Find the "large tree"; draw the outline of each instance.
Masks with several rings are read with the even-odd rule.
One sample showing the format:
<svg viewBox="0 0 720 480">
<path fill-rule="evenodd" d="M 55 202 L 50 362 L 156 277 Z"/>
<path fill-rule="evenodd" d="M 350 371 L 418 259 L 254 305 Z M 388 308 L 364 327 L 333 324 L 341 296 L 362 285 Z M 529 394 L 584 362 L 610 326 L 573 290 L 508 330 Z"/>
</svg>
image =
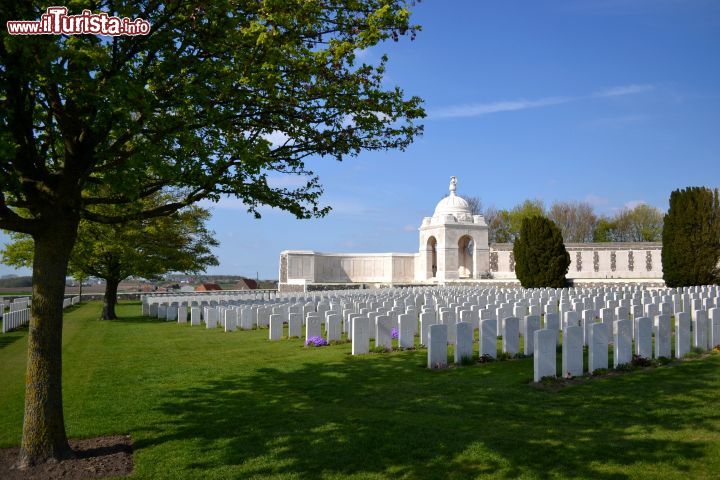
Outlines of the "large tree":
<svg viewBox="0 0 720 480">
<path fill-rule="evenodd" d="M 595 228 L 593 232 L 593 242 L 611 242 L 615 241 L 616 225 L 614 219 L 606 216 L 601 216 L 598 220 L 596 224 Z"/>
<path fill-rule="evenodd" d="M 616 241 L 637 242 L 655 242 L 661 240 L 663 227 L 663 215 L 660 210 L 646 204 L 642 203 L 632 208 L 624 208 L 616 215 L 614 220 Z"/>
<path fill-rule="evenodd" d="M 720 199 L 718 191 L 702 187 L 690 187 L 671 192 L 668 211 L 664 218 L 662 237 L 663 244 L 662 255 L 663 276 L 666 284 L 671 287 L 717 284 L 720 280 L 720 271 L 718 267 L 720 260 Z"/>
<path fill-rule="evenodd" d="M 102 318 L 106 320 L 117 319 L 115 310 L 119 283 L 130 276 L 152 279 L 169 272 L 199 273 L 209 266 L 217 265 L 218 261 L 211 251 L 211 247 L 219 245 L 205 225 L 210 213 L 205 209 L 195 206 L 191 206 L 167 216 L 131 221 L 120 224 L 103 224 L 84 220 L 80 222 L 77 239 L 69 261 L 68 270 L 74 277 L 80 279 L 92 276 L 106 280 Z M 12 242 L 0 251 L 2 263 L 19 267 L 32 266 L 34 246 L 32 238 L 28 234 L 14 233 Z"/>
<path fill-rule="evenodd" d="M 603 216 L 598 220 L 593 233 L 593 241 L 600 242 L 657 242 L 661 240 L 663 225 L 663 215 L 660 209 L 641 203 L 631 208 L 626 206 L 611 217 Z"/>
<path fill-rule="evenodd" d="M 586 202 L 574 202 L 557 202 L 552 204 L 547 216 L 551 220 L 560 228 L 565 242 L 572 242 L 579 243 L 592 241 L 594 231 L 598 222 L 592 206 Z"/>
<path fill-rule="evenodd" d="M 510 210 L 504 209 L 499 210 L 494 207 L 490 207 L 486 209 L 485 214 L 486 222 L 489 228 L 489 243 L 512 243 L 518 238 L 523 220 L 535 216 L 543 216 L 545 212 L 544 204 L 540 199 L 535 200 L 526 200 L 522 203 L 517 205 Z"/>
<path fill-rule="evenodd" d="M 400 0 L 259 1 L 255 0 L 179 1 L 120 0 L 95 2 L 94 9 L 114 15 L 145 18 L 153 25 L 148 36 L 12 36 L 2 32 L 0 51 L 0 228 L 30 234 L 34 240 L 32 317 L 29 334 L 21 466 L 71 454 L 64 427 L 61 380 L 62 304 L 68 263 L 81 219 L 108 224 L 166 215 L 205 197 L 215 201 L 228 194 L 241 199 L 256 216 L 262 203 L 285 210 L 303 219 L 328 213 L 318 202 L 323 189 L 304 161 L 319 156 L 340 160 L 365 150 L 405 149 L 422 129 L 414 121 L 424 116 L 420 98 L 407 98 L 400 88 L 387 88 L 383 82 L 387 58 L 383 55 L 375 64 L 358 63 L 356 52 L 404 34 L 414 35 L 417 28 L 410 24 L 407 2 Z M 0 18 L 29 20 L 39 18 L 48 4 L 42 2 L 1 2 Z M 304 175 L 308 182 L 296 189 L 273 187 L 268 175 Z M 140 200 L 161 192 L 171 193 L 176 200 L 145 209 Z M 121 214 L 106 214 L 100 206 L 125 205 Z"/>
<path fill-rule="evenodd" d="M 566 276 L 570 262 L 570 257 L 564 245 L 561 231 L 553 221 L 541 216 L 534 216 L 523 219 L 519 236 L 514 243 L 513 250 L 516 263 L 515 272 L 523 287 L 530 288 L 550 287 L 559 288 L 566 286 Z"/>
</svg>

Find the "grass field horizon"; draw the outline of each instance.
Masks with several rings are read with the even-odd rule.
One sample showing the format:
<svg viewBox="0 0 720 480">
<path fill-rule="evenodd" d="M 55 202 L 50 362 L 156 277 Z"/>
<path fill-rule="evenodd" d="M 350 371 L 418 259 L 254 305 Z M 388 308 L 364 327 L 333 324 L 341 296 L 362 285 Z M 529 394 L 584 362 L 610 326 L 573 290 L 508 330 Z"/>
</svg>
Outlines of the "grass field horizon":
<svg viewBox="0 0 720 480">
<path fill-rule="evenodd" d="M 68 436 L 74 438 L 126 433 L 133 437 L 135 478 L 595 478 L 717 478 L 720 467 L 720 355 L 590 381 L 555 391 L 532 388 L 532 358 L 432 371 L 425 369 L 426 349 L 351 357 L 349 343 L 318 348 L 304 348 L 301 338 L 269 343 L 266 329 L 230 333 L 140 317 L 139 301 L 119 304 L 120 321 L 100 321 L 101 302 L 89 302 L 65 313 L 63 364 L 64 411 Z M 0 336 L 0 448 L 18 445 L 21 438 L 27 332 L 17 331 Z"/>
</svg>

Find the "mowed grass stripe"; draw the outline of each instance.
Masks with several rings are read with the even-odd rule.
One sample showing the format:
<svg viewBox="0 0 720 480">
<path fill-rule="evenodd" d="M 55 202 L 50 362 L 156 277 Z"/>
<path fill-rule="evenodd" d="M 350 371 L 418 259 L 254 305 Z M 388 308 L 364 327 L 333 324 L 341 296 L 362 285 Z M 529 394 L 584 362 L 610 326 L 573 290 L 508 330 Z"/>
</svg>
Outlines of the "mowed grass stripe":
<svg viewBox="0 0 720 480">
<path fill-rule="evenodd" d="M 715 478 L 720 468 L 720 355 L 614 377 L 593 380 L 555 392 L 538 390 L 527 384 L 532 378 L 532 358 L 432 372 L 424 368 L 426 350 L 351 357 L 349 344 L 309 349 L 298 339 L 269 343 L 266 330 L 231 333 L 137 317 L 139 303 L 120 304 L 118 321 L 99 321 L 100 303 L 88 303 L 66 313 L 64 340 L 64 399 L 68 434 L 72 437 L 87 437 L 115 433 L 131 433 L 135 443 L 136 478 Z M 13 332 L 0 350 L 0 445 L 9 446 L 20 442 L 26 332 Z"/>
</svg>

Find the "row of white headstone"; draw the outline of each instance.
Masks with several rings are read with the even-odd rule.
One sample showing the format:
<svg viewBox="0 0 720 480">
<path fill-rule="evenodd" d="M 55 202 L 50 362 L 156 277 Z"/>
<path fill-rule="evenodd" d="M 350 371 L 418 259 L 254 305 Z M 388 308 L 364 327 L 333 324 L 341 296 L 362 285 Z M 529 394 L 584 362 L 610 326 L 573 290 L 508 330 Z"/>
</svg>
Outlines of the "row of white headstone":
<svg viewBox="0 0 720 480">
<path fill-rule="evenodd" d="M 276 299 L 270 302 L 242 302 L 214 301 L 190 304 L 175 302 L 164 305 L 181 306 L 216 306 L 229 305 L 246 306 L 250 303 L 272 307 L 280 307 L 305 302 L 311 303 L 313 311 L 324 303 L 326 310 L 348 311 L 355 313 L 364 306 L 371 310 L 377 310 L 382 307 L 386 310 L 400 306 L 413 306 L 417 311 L 418 305 L 436 305 L 436 313 L 439 314 L 443 308 L 455 311 L 457 318 L 462 310 L 471 310 L 470 315 L 479 310 L 479 317 L 501 319 L 511 315 L 522 319 L 526 314 L 560 313 L 561 317 L 566 317 L 565 312 L 569 311 L 585 320 L 589 317 L 601 318 L 605 322 L 612 322 L 615 316 L 619 319 L 642 316 L 653 316 L 660 313 L 665 314 L 686 310 L 690 305 L 682 306 L 684 296 L 686 304 L 693 303 L 692 310 L 707 309 L 714 306 L 715 299 L 690 298 L 690 294 L 680 294 L 661 296 L 656 293 L 645 297 L 648 292 L 642 292 L 642 300 L 638 291 L 632 294 L 632 300 L 627 293 L 623 297 L 622 293 L 583 299 L 579 297 L 588 293 L 563 289 L 560 294 L 549 294 L 545 291 L 526 291 L 524 298 L 517 293 L 501 293 L 497 296 L 491 295 L 473 297 L 465 292 L 457 292 L 455 297 L 447 293 L 453 291 L 445 289 L 445 295 L 441 289 L 430 295 L 426 289 L 423 296 L 416 293 L 412 299 L 412 292 L 397 290 L 393 293 L 371 294 L 365 293 L 358 295 L 356 291 L 346 296 L 315 297 L 300 299 Z M 143 302 L 143 314 L 155 316 L 157 312 L 150 302 Z M 308 314 L 307 304 L 303 313 Z M 528 296 L 527 292 L 533 292 Z"/>
<path fill-rule="evenodd" d="M 390 348 L 392 344 L 392 330 L 397 328 L 399 348 L 414 347 L 416 335 L 420 344 L 428 346 L 428 367 L 437 368 L 447 364 L 447 345 L 454 345 L 456 362 L 472 356 L 474 331 L 478 329 L 480 355 L 496 356 L 497 336 L 502 333 L 502 350 L 510 354 L 518 353 L 520 335 L 524 340 L 524 355 L 533 355 L 534 351 L 544 352 L 535 356 L 538 373 L 554 376 L 555 354 L 561 331 L 564 337 L 562 374 L 582 375 L 583 346 L 588 345 L 590 353 L 588 372 L 607 367 L 610 337 L 615 345 L 615 366 L 630 362 L 633 339 L 638 356 L 652 357 L 652 332 L 655 332 L 657 356 L 671 356 L 669 323 L 673 314 L 676 322 L 675 356 L 683 356 L 690 348 L 690 331 L 694 336 L 692 345 L 705 350 L 720 342 L 718 308 L 718 287 L 649 290 L 636 287 L 583 289 L 545 289 L 541 290 L 457 288 L 430 288 L 335 292 L 304 297 L 279 298 L 259 304 L 240 301 L 190 307 L 191 324 L 199 325 L 203 319 L 209 329 L 221 325 L 227 331 L 269 326 L 269 340 L 285 338 L 285 324 L 288 337 L 300 337 L 305 329 L 305 338 L 321 336 L 323 324 L 327 341 L 340 340 L 344 332 L 352 342 L 352 354 L 359 355 L 370 352 L 370 339 L 375 340 L 375 347 Z M 187 306 L 144 303 L 142 312 L 170 320 L 187 321 Z M 429 332 L 437 325 L 434 342 Z M 553 345 L 549 348 L 550 335 L 552 331 Z M 631 337 L 627 349 L 627 331 Z M 685 309 L 693 312 L 692 319 Z"/>
<path fill-rule="evenodd" d="M 524 354 L 534 356 L 534 381 L 538 382 L 545 376 L 557 377 L 557 345 L 562 341 L 562 352 L 561 375 L 571 377 L 584 375 L 583 345 L 588 345 L 588 374 L 609 367 L 609 345 L 613 344 L 613 368 L 630 363 L 634 354 L 647 359 L 656 358 L 683 358 L 693 347 L 703 352 L 720 344 L 720 308 L 712 308 L 709 313 L 702 310 L 695 311 L 692 317 L 687 313 L 681 311 L 675 315 L 674 346 L 673 350 L 673 318 L 669 315 L 659 315 L 652 319 L 648 317 L 639 317 L 633 320 L 626 319 L 613 321 L 612 332 L 606 323 L 594 322 L 587 328 L 578 324 L 569 324 L 563 329 L 561 338 L 553 324 L 548 328 L 547 316 L 551 318 L 556 314 L 547 314 L 545 328 L 540 328 L 539 317 L 527 316 L 523 325 Z M 435 324 L 429 327 L 427 363 L 428 368 L 445 368 L 448 363 L 448 338 L 449 326 L 445 324 Z M 473 357 L 473 324 L 462 322 L 455 325 L 456 335 L 454 358 L 456 364 Z M 479 356 L 497 357 L 496 321 L 491 320 L 480 320 L 479 337 Z M 509 354 L 517 354 L 520 319 L 512 316 L 502 320 L 502 351 Z"/>
<path fill-rule="evenodd" d="M 30 307 L 30 297 L 17 300 L 9 304 L 9 312 L 4 312 L 5 304 L 0 304 L 0 317 L 2 317 L 2 333 L 5 333 L 25 325 L 29 324 L 31 314 Z M 63 309 L 67 308 L 80 302 L 80 296 L 68 297 L 63 300 Z"/>
<path fill-rule="evenodd" d="M 30 319 L 30 308 L 25 308 L 25 309 L 6 312 L 2 315 L 2 332 L 3 334 L 12 330 L 28 324 Z"/>
<path fill-rule="evenodd" d="M 63 309 L 68 308 L 79 303 L 80 303 L 80 298 L 79 296 L 75 296 L 73 297 L 66 297 L 63 301 Z"/>
<path fill-rule="evenodd" d="M 5 300 L 0 298 L 0 317 L 6 308 L 11 312 L 17 311 L 22 309 L 29 308 L 30 304 L 30 297 L 19 297 L 10 302 L 5 302 Z"/>
</svg>

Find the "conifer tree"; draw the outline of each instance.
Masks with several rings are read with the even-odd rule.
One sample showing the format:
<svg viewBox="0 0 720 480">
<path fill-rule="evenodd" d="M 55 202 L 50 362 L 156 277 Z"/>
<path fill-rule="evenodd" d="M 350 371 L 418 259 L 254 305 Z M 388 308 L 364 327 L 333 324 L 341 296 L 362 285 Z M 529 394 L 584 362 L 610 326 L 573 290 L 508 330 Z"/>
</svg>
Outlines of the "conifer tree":
<svg viewBox="0 0 720 480">
<path fill-rule="evenodd" d="M 516 264 L 516 274 L 524 288 L 562 287 L 566 285 L 566 276 L 570 262 L 570 257 L 564 245 L 561 231 L 553 221 L 541 216 L 534 216 L 523 219 L 520 230 L 520 234 L 513 246 L 513 251 Z"/>
<path fill-rule="evenodd" d="M 677 287 L 714 284 L 720 282 L 720 271 L 717 266 L 720 259 L 720 207 L 718 191 L 702 187 L 689 187 L 671 192 L 668 211 L 665 216 L 662 237 L 663 242 L 662 255 L 663 277 L 668 287 Z"/>
</svg>

